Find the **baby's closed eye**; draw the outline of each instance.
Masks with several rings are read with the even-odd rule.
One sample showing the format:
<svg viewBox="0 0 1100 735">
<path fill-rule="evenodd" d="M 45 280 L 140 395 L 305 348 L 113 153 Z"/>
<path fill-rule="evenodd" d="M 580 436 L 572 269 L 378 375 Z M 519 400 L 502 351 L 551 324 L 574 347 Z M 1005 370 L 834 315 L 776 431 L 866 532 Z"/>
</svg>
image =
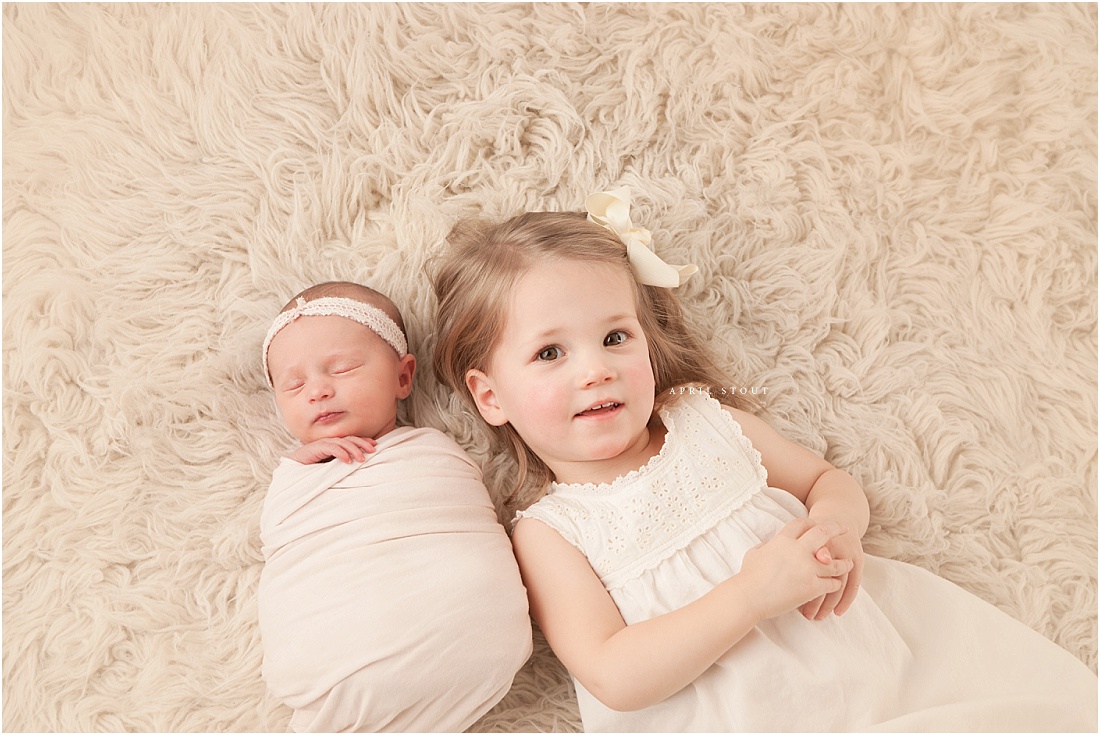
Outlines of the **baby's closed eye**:
<svg viewBox="0 0 1100 735">
<path fill-rule="evenodd" d="M 362 366 L 357 363 L 342 363 L 334 366 L 331 371 L 333 375 L 338 375 L 348 373 Z"/>
</svg>

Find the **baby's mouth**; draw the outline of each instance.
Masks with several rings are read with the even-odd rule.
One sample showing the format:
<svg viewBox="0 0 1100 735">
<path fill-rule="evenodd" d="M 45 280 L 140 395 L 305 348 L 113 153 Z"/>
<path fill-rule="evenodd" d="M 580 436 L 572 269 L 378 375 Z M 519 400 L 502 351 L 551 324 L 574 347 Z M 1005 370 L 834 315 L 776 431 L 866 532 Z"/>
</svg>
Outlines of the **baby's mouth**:
<svg viewBox="0 0 1100 735">
<path fill-rule="evenodd" d="M 315 419 L 315 423 L 319 423 L 321 424 L 328 423 L 337 419 L 342 415 L 342 412 L 329 412 L 320 415 Z"/>
<path fill-rule="evenodd" d="M 609 401 L 589 408 L 577 414 L 577 416 L 597 416 L 611 412 L 619 408 L 622 404 L 613 401 Z"/>
</svg>

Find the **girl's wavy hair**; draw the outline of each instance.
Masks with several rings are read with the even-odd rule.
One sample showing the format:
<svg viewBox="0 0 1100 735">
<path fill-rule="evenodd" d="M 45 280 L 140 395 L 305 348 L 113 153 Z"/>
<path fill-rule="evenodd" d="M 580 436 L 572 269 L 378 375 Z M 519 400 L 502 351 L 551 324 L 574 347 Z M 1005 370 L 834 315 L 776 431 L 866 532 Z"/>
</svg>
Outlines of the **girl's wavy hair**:
<svg viewBox="0 0 1100 735">
<path fill-rule="evenodd" d="M 466 385 L 466 373 L 472 369 L 486 371 L 504 330 L 512 291 L 519 279 L 537 263 L 569 260 L 607 264 L 621 269 L 630 276 L 639 321 L 646 337 L 656 384 L 655 406 L 659 407 L 668 400 L 671 388 L 690 385 L 711 386 L 733 384 L 714 362 L 686 320 L 675 295 L 669 289 L 639 284 L 633 274 L 624 245 L 616 235 L 586 219 L 585 213 L 529 212 L 496 224 L 476 218 L 459 222 L 447 237 L 449 247 L 435 273 L 433 285 L 438 305 L 438 331 L 432 366 L 438 379 L 452 389 L 475 415 L 480 415 Z M 548 467 L 529 448 L 510 424 L 489 428 L 497 445 L 506 449 L 518 464 L 518 474 L 506 503 L 521 509 L 538 498 L 552 477 Z M 732 394 L 715 397 L 729 405 L 740 406 L 743 400 Z"/>
</svg>

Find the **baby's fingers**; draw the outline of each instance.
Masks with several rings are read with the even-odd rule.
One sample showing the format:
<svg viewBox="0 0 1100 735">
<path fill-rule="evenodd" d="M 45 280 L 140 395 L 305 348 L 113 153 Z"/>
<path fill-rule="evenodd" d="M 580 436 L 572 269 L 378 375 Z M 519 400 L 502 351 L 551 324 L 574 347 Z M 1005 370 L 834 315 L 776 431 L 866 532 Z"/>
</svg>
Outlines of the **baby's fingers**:
<svg viewBox="0 0 1100 735">
<path fill-rule="evenodd" d="M 377 440 L 367 437 L 350 436 L 346 438 L 365 452 L 372 452 L 376 449 Z"/>
<path fill-rule="evenodd" d="M 374 451 L 374 444 L 373 440 L 353 436 L 332 439 L 332 455 L 337 458 L 347 463 L 364 461 L 367 453 Z"/>
<path fill-rule="evenodd" d="M 334 443 L 331 448 L 331 453 L 333 457 L 346 463 L 350 463 L 354 461 L 362 461 L 362 456 L 356 457 L 355 454 L 359 452 L 358 448 L 351 444 L 351 447 L 338 443 Z"/>
</svg>

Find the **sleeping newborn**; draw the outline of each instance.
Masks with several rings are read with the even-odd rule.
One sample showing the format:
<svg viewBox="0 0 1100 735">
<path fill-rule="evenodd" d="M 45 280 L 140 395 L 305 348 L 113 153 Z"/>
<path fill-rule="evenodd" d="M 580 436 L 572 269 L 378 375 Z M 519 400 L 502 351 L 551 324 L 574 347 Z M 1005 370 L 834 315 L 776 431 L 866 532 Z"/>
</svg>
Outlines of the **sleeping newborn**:
<svg viewBox="0 0 1100 735">
<path fill-rule="evenodd" d="M 463 731 L 504 696 L 532 649 L 526 597 L 508 539 L 498 520 L 477 468 L 454 441 L 435 429 L 396 427 L 397 403 L 410 393 L 416 358 L 408 352 L 397 309 L 380 294 L 355 284 L 337 283 L 309 288 L 284 308 L 269 332 L 264 347 L 265 369 L 286 427 L 302 442 L 275 470 L 260 519 L 265 564 L 259 589 L 259 618 L 264 651 L 263 676 L 273 695 L 295 710 L 290 726 L 297 731 Z"/>
</svg>

